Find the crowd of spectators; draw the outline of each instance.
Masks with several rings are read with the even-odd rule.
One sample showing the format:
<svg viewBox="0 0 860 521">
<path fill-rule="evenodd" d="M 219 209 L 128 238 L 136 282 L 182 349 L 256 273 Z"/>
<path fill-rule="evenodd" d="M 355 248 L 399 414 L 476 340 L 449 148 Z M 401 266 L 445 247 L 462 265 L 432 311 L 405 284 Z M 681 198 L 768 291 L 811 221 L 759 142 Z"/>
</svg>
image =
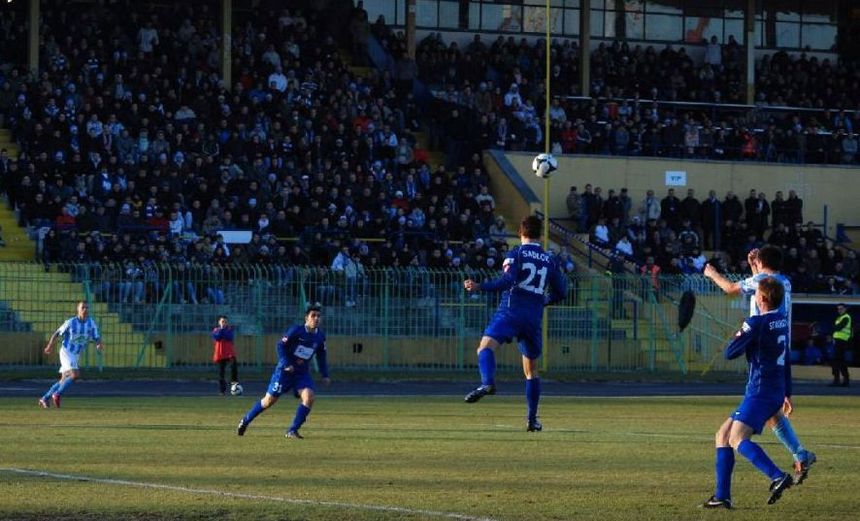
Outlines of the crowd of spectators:
<svg viewBox="0 0 860 521">
<path fill-rule="evenodd" d="M 756 108 L 720 108 L 721 104 L 743 103 L 742 49 L 732 37 L 722 46 L 713 38 L 705 45 L 704 59 L 698 63 L 683 48 L 668 44 L 662 49 L 623 42 L 600 43 L 591 55 L 591 99 L 579 98 L 579 55 L 576 43 L 566 39 L 552 41 L 550 140 L 553 152 L 809 163 L 857 164 L 858 140 L 856 133 L 860 118 L 860 88 L 857 63 L 840 59 L 836 63 L 802 54 L 793 58 L 782 50 L 763 57 L 756 65 Z M 483 147 L 513 150 L 544 150 L 545 44 L 501 36 L 488 46 L 478 35 L 462 49 L 454 42 L 446 44 L 439 34 L 432 34 L 419 43 L 417 57 L 421 79 L 433 88 L 440 103 L 459 107 L 471 126 L 468 135 L 477 135 Z M 450 137 L 444 117 L 435 125 L 455 153 L 460 134 Z M 683 105 L 678 101 L 704 102 L 707 106 Z M 775 109 L 771 106 L 792 106 L 798 110 Z"/>
<path fill-rule="evenodd" d="M 178 2 L 156 8 L 144 3 L 68 6 L 53 3 L 43 8 L 42 72 L 34 79 L 16 67 L 6 67 L 0 80 L 0 109 L 21 150 L 19 158 L 0 156 L 0 173 L 10 206 L 18 211 L 22 225 L 43 232 L 41 255 L 44 262 L 107 260 L 129 265 L 127 273 L 165 261 L 218 266 L 245 263 L 330 266 L 350 270 L 389 266 L 498 268 L 507 248 L 505 221 L 497 214 L 480 154 L 470 153 L 450 169 L 432 169 L 411 135 L 422 112 L 410 95 L 397 96 L 397 86 L 387 75 L 353 75 L 329 29 L 322 30 L 332 20 L 313 10 L 282 9 L 235 15 L 232 55 L 235 84 L 226 90 L 220 79 L 218 6 Z M 253 233 L 250 244 L 229 244 L 218 231 L 243 229 Z M 351 11 L 351 20 L 367 19 L 360 6 Z M 124 298 L 137 299 L 131 290 Z"/>
<path fill-rule="evenodd" d="M 496 269 L 507 250 L 505 221 L 497 214 L 479 149 L 536 147 L 542 140 L 543 47 L 502 37 L 488 46 L 478 36 L 462 51 L 433 35 L 420 43 L 417 64 L 406 58 L 403 38 L 379 20 L 371 26 L 361 5 L 347 11 L 338 32 L 316 9 L 276 8 L 236 14 L 231 53 L 234 85 L 221 84 L 218 3 L 176 2 L 164 7 L 143 3 L 70 5 L 51 1 L 43 6 L 41 70 L 35 77 L 8 62 L 25 47 L 26 33 L 16 16 L 5 11 L 0 20 L 5 65 L 0 70 L 0 114 L 21 149 L 16 159 L 0 152 L 1 187 L 24 227 L 40 232 L 40 256 L 45 263 L 111 261 L 128 273 L 142 273 L 162 261 L 213 266 L 249 263 L 328 266 L 351 274 L 382 266 Z M 551 138 L 558 151 L 732 158 L 741 118 L 715 125 L 693 113 L 678 115 L 647 98 L 688 99 L 693 81 L 675 87 L 644 80 L 700 71 L 681 49 L 650 50 L 615 44 L 594 51 L 594 89 L 609 96 L 635 96 L 634 102 L 553 102 Z M 739 214 L 710 229 L 704 210 L 689 222 L 650 209 L 637 223 L 630 203 L 617 214 L 614 194 L 597 206 L 583 194 L 579 224 L 613 249 L 629 235 L 631 245 L 619 245 L 626 255 L 646 263 L 650 257 L 667 272 L 686 270 L 685 255 L 699 263 L 704 243 L 727 250 L 729 265 L 740 266 L 750 233 L 760 242 L 771 225 Z M 341 53 L 346 46 L 362 54 L 372 33 L 397 57 L 397 73 L 355 75 Z M 552 89 L 576 95 L 578 50 L 567 40 L 553 45 Z M 725 92 L 731 101 L 735 53 L 731 45 L 719 47 L 721 77 L 692 90 Z M 421 108 L 410 92 L 414 77 L 442 87 L 443 110 Z M 411 134 L 428 121 L 432 144 L 446 149 L 446 163 L 433 170 Z M 802 258 L 821 246 L 803 236 L 794 219 L 785 221 L 786 246 L 795 246 Z M 852 136 L 856 119 L 842 112 L 823 122 Z M 224 230 L 247 230 L 252 238 L 246 245 L 225 242 Z M 634 69 L 644 81 L 634 93 L 617 80 Z M 785 133 L 815 137 L 797 116 Z M 817 275 L 843 279 L 835 263 L 823 264 Z M 803 161 L 818 150 L 790 157 L 776 147 L 776 158 Z M 785 63 L 773 57 L 762 70 L 787 71 Z M 138 291 L 131 287 L 123 298 L 138 300 Z M 772 235 L 780 232 L 774 209 Z M 565 255 L 564 268 L 574 269 Z"/>
<path fill-rule="evenodd" d="M 642 273 L 683 274 L 701 273 L 706 263 L 712 263 L 725 273 L 748 273 L 747 253 L 767 243 L 781 247 L 785 253 L 782 271 L 792 277 L 794 292 L 821 292 L 833 294 L 855 294 L 860 292 L 860 267 L 855 251 L 836 247 L 813 223 L 803 221 L 803 202 L 792 189 L 786 198 L 780 190 L 771 201 L 765 193 L 752 190 L 742 202 L 731 190 L 721 200 L 712 189 L 701 202 L 692 188 L 686 190 L 686 195 L 682 200 L 671 187 L 662 198 L 649 189 L 642 201 L 633 201 L 626 188 L 611 189 L 604 195 L 601 187 L 587 184 L 581 193 L 576 186 L 571 187 L 566 200 L 571 228 L 588 234 L 591 245 L 604 250 L 610 258 L 616 258 L 633 263 Z"/>
</svg>

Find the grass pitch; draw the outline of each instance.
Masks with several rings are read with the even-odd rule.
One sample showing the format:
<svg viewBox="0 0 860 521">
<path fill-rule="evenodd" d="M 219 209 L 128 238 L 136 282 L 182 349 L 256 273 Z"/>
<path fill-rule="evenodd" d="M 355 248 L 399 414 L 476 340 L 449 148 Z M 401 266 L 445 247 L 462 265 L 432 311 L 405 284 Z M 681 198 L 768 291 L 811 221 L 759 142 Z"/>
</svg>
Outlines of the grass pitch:
<svg viewBox="0 0 860 521">
<path fill-rule="evenodd" d="M 525 433 L 523 399 L 492 397 L 470 406 L 458 398 L 364 398 L 321 396 L 303 430 L 304 440 L 286 440 L 283 435 L 297 403 L 286 397 L 257 419 L 242 438 L 235 436 L 235 424 L 255 398 L 81 398 L 70 393 L 60 410 L 39 410 L 34 399 L 0 398 L 3 421 L 0 430 L 0 519 L 131 520 L 190 519 L 261 520 L 577 520 L 690 520 L 705 519 L 762 520 L 805 519 L 845 521 L 860 516 L 854 477 L 860 465 L 860 397 L 799 397 L 794 424 L 801 438 L 820 458 L 804 485 L 790 489 L 776 505 L 766 506 L 768 481 L 739 456 L 734 481 L 735 512 L 707 511 L 696 508 L 713 490 L 713 432 L 738 402 L 738 397 L 698 398 L 544 398 L 541 412 L 545 432 Z M 781 467 L 787 469 L 791 459 L 768 431 L 758 439 Z"/>
</svg>

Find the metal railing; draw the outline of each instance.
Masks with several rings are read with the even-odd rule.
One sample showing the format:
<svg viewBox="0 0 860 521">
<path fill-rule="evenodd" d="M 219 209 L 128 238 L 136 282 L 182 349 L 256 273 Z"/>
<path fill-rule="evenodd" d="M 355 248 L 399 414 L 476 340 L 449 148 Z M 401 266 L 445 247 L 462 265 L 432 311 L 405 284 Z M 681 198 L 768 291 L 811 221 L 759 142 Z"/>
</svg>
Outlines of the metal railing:
<svg viewBox="0 0 860 521">
<path fill-rule="evenodd" d="M 0 352 L 0 364 L 11 366 L 53 365 L 57 362 L 40 354 L 45 340 L 74 310 L 76 300 L 90 301 L 92 313 L 101 326 L 107 350 L 103 360 L 97 359 L 90 348 L 84 365 L 115 367 L 201 367 L 209 363 L 213 344 L 209 335 L 219 314 L 226 314 L 236 327 L 238 359 L 243 365 L 261 367 L 275 362 L 275 345 L 287 327 L 302 320 L 306 303 L 322 303 L 332 366 L 336 369 L 459 370 L 473 371 L 476 364 L 475 348 L 498 303 L 497 294 L 467 294 L 463 289 L 464 278 L 488 279 L 499 273 L 411 268 L 363 270 L 347 274 L 326 268 L 281 265 L 93 264 L 59 264 L 46 272 L 41 264 L 1 263 L 0 268 L 0 333 L 11 347 Z M 707 363 L 722 345 L 726 332 L 709 315 L 731 324 L 744 313 L 700 277 L 644 277 L 630 274 L 602 275 L 568 275 L 569 292 L 563 303 L 547 308 L 548 336 L 544 351 L 549 371 L 693 371 Z M 693 286 L 700 298 L 715 297 L 684 334 L 677 333 L 677 302 L 682 291 Z M 520 367 L 519 352 L 510 346 L 499 353 L 498 364 L 511 369 Z"/>
</svg>

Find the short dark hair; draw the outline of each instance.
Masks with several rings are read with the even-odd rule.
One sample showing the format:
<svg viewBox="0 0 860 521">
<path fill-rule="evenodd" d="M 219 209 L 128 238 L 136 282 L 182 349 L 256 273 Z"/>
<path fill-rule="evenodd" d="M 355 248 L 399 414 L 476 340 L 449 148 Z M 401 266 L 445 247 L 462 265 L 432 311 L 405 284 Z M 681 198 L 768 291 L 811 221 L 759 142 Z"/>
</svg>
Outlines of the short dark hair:
<svg viewBox="0 0 860 521">
<path fill-rule="evenodd" d="M 768 304 L 770 309 L 774 309 L 781 306 L 784 298 L 785 290 L 783 284 L 774 277 L 766 277 L 759 281 L 758 290 L 761 292 L 764 299 Z"/>
<path fill-rule="evenodd" d="M 307 317 L 310 313 L 315 311 L 321 313 L 322 307 L 320 303 L 315 303 L 308 305 L 305 310 L 305 316 Z"/>
<path fill-rule="evenodd" d="M 758 251 L 758 257 L 763 267 L 774 271 L 778 271 L 781 269 L 783 258 L 782 250 L 778 247 L 773 245 L 765 245 Z"/>
<path fill-rule="evenodd" d="M 524 218 L 521 222 L 518 231 L 519 235 L 531 239 L 540 239 L 543 225 L 543 221 L 539 217 L 532 215 Z"/>
<path fill-rule="evenodd" d="M 224 320 L 228 319 L 227 315 L 226 315 L 223 314 L 218 316 L 217 320 L 226 319 Z"/>
</svg>

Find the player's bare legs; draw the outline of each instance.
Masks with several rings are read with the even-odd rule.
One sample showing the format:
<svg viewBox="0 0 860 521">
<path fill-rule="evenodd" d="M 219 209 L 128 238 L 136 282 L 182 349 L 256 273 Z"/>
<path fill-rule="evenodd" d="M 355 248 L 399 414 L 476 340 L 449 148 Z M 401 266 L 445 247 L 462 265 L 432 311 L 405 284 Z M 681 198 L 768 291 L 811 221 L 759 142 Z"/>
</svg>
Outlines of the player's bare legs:
<svg viewBox="0 0 860 521">
<path fill-rule="evenodd" d="M 500 345 L 498 341 L 491 337 L 487 336 L 483 336 L 479 344 L 477 351 L 478 364 L 481 377 L 481 385 L 466 395 L 465 400 L 468 404 L 476 402 L 487 395 L 495 394 L 496 391 L 494 378 L 496 365 L 495 360 L 495 351 Z"/>
</svg>

